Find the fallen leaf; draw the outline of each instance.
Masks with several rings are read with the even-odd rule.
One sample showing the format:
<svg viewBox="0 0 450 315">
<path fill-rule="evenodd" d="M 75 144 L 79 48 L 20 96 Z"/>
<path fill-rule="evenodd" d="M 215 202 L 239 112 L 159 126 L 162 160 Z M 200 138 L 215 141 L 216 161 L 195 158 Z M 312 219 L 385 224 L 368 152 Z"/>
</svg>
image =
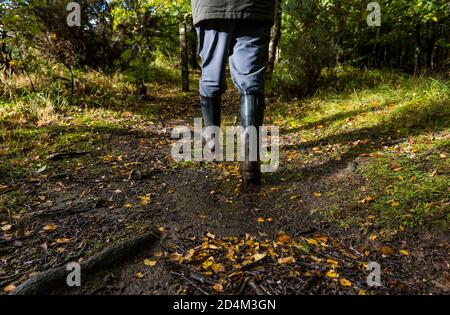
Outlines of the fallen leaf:
<svg viewBox="0 0 450 315">
<path fill-rule="evenodd" d="M 338 281 L 340 282 L 341 286 L 345 287 L 349 287 L 352 286 L 352 283 L 348 280 L 344 278 L 342 278 Z"/>
<path fill-rule="evenodd" d="M 149 204 L 150 200 L 150 197 L 148 196 L 140 196 L 137 198 L 141 200 L 141 205 L 145 205 L 144 206 Z"/>
<path fill-rule="evenodd" d="M 369 203 L 375 199 L 373 196 L 370 195 L 368 196 L 361 201 L 364 205 L 365 204 Z"/>
<path fill-rule="evenodd" d="M 311 245 L 318 245 L 318 241 L 314 239 L 307 239 L 307 243 Z"/>
<path fill-rule="evenodd" d="M 55 241 L 59 244 L 66 244 L 70 243 L 70 239 L 66 238 L 59 238 Z"/>
<path fill-rule="evenodd" d="M 383 246 L 379 248 L 380 253 L 382 253 L 384 255 L 389 256 L 387 255 L 391 255 L 393 254 L 393 250 L 389 247 L 385 246 Z"/>
<path fill-rule="evenodd" d="M 292 256 L 288 256 L 290 257 L 280 258 L 278 259 L 278 263 L 283 265 L 295 263 L 296 261 L 294 257 Z"/>
<path fill-rule="evenodd" d="M 267 256 L 267 252 L 262 252 L 264 253 L 258 253 L 252 256 L 251 259 L 252 261 L 256 262 L 261 260 Z"/>
<path fill-rule="evenodd" d="M 44 226 L 43 229 L 44 231 L 49 232 L 54 230 L 58 227 L 54 224 L 48 224 Z"/>
<path fill-rule="evenodd" d="M 328 241 L 328 237 L 324 236 L 315 236 L 314 238 L 318 241 L 323 243 L 327 243 Z"/>
<path fill-rule="evenodd" d="M 140 279 L 144 277 L 144 274 L 141 272 L 136 272 L 135 275 L 136 278 Z"/>
<path fill-rule="evenodd" d="M 223 272 L 225 271 L 225 267 L 221 264 L 217 263 L 213 263 L 213 265 L 211 267 L 212 270 L 216 272 Z"/>
<path fill-rule="evenodd" d="M 210 268 L 213 264 L 214 262 L 214 258 L 215 257 L 211 256 L 209 258 L 202 263 L 202 268 L 206 270 Z"/>
<path fill-rule="evenodd" d="M 400 250 L 400 254 L 403 256 L 409 256 L 409 251 L 405 250 Z"/>
<path fill-rule="evenodd" d="M 320 192 L 316 192 L 315 191 L 314 196 L 319 197 L 321 197 L 321 193 Z"/>
<path fill-rule="evenodd" d="M 223 285 L 220 283 L 216 283 L 213 287 L 213 288 L 216 292 L 220 292 L 219 293 L 224 291 Z"/>
<path fill-rule="evenodd" d="M 169 255 L 170 260 L 180 263 L 179 264 L 183 263 L 184 259 L 183 255 L 182 255 L 178 253 L 173 253 Z"/>
<path fill-rule="evenodd" d="M 8 224 L 1 227 L 2 232 L 3 231 L 6 232 L 11 230 L 12 229 L 12 225 L 10 224 Z"/>
<path fill-rule="evenodd" d="M 338 276 L 338 275 L 334 270 L 330 269 L 326 274 L 326 277 L 331 278 L 337 278 Z"/>
<path fill-rule="evenodd" d="M 339 262 L 331 259 L 328 259 L 327 262 L 329 264 L 333 266 L 333 267 L 337 267 L 339 264 Z"/>
<path fill-rule="evenodd" d="M 185 254 L 184 258 L 186 261 L 190 261 L 195 253 L 195 249 L 190 249 L 186 255 Z"/>
<path fill-rule="evenodd" d="M 154 267 L 157 263 L 157 261 L 148 259 L 144 259 L 144 264 L 147 266 Z"/>
<path fill-rule="evenodd" d="M 289 241 L 290 237 L 287 235 L 283 233 L 283 234 L 278 235 L 277 237 L 277 241 L 281 243 L 285 243 Z"/>
<path fill-rule="evenodd" d="M 11 284 L 9 285 L 5 287 L 4 287 L 3 291 L 6 293 L 9 293 L 15 290 L 16 288 L 17 287 L 13 284 Z"/>
</svg>

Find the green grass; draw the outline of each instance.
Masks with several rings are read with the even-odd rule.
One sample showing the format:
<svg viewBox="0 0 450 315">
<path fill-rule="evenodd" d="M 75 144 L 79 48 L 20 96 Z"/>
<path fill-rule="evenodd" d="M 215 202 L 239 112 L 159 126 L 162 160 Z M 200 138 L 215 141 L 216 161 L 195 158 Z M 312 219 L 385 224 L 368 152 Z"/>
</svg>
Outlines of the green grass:
<svg viewBox="0 0 450 315">
<path fill-rule="evenodd" d="M 360 166 L 360 174 L 366 178 L 368 183 L 367 195 L 361 195 L 361 192 L 347 192 L 348 199 L 358 204 L 369 194 L 375 199 L 361 206 L 368 208 L 362 213 L 350 213 L 344 209 L 333 207 L 327 211 L 329 218 L 341 220 L 340 225 L 349 226 L 355 223 L 364 224 L 369 214 L 375 216 L 375 223 L 383 227 L 416 226 L 424 224 L 437 224 L 445 229 L 449 228 L 449 194 L 448 179 L 450 170 L 448 161 L 450 140 L 450 80 L 445 78 L 412 77 L 401 74 L 389 72 L 372 71 L 367 73 L 360 72 L 342 73 L 332 85 L 319 91 L 313 96 L 302 99 L 282 99 L 269 105 L 269 112 L 273 123 L 280 126 L 283 134 L 299 144 L 286 146 L 280 150 L 285 157 L 298 156 L 293 160 L 307 166 L 314 160 L 320 159 L 331 163 L 348 163 L 359 157 L 365 157 L 365 163 Z M 309 149 L 305 152 L 299 151 L 298 148 Z"/>
</svg>

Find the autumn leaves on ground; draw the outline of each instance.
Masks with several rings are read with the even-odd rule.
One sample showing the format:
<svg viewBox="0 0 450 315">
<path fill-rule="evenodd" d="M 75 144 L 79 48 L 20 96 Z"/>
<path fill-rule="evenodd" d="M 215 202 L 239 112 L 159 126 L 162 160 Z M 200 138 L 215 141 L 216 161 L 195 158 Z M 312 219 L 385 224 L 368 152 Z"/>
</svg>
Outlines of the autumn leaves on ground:
<svg viewBox="0 0 450 315">
<path fill-rule="evenodd" d="M 158 243 L 141 249 L 137 254 L 115 265 L 84 276 L 81 288 L 49 288 L 49 293 L 88 294 L 402 294 L 448 293 L 450 287 L 448 234 L 449 116 L 449 82 L 444 79 L 416 78 L 394 73 L 348 71 L 340 73 L 333 86 L 310 97 L 298 99 L 279 94 L 279 89 L 272 87 L 267 95 L 268 108 L 265 123 L 280 126 L 280 170 L 264 176 L 262 188 L 253 194 L 241 194 L 239 172 L 237 163 L 174 162 L 171 156 L 171 128 L 180 125 L 192 126 L 194 117 L 198 117 L 197 92 L 181 93 L 171 70 L 164 69 L 156 83 L 149 85 L 147 98 L 135 98 L 130 86 L 118 77 L 108 77 L 92 72 L 84 75 L 76 85 L 86 85 L 72 101 L 46 93 L 21 94 L 19 88 L 28 82 L 13 82 L 19 89 L 1 99 L 0 120 L 2 139 L 0 150 L 0 285 L 4 294 L 43 271 L 72 262 L 79 262 L 118 242 L 151 230 L 160 235 Z M 231 88 L 224 98 L 224 125 L 237 124 L 238 95 Z M 374 262 L 381 266 L 381 286 L 369 286 L 367 279 Z"/>
</svg>

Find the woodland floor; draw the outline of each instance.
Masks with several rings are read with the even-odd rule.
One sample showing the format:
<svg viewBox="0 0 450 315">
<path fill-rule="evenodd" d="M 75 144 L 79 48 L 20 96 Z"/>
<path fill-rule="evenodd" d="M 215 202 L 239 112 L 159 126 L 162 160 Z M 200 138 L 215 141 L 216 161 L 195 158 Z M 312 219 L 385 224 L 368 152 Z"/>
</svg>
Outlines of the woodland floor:
<svg viewBox="0 0 450 315">
<path fill-rule="evenodd" d="M 168 87 L 160 86 L 157 97 L 138 102 L 120 114 L 120 127 L 108 125 L 98 127 L 56 126 L 47 128 L 47 138 L 57 137 L 64 133 L 87 134 L 54 149 L 50 153 L 70 152 L 65 156 L 41 156 L 31 175 L 5 177 L 2 181 L 2 215 L 3 235 L 0 241 L 0 286 L 19 285 L 37 273 L 69 262 L 82 260 L 117 242 L 150 230 L 161 232 L 160 242 L 149 246 L 120 264 L 84 278 L 81 288 L 58 288 L 47 293 L 80 294 L 381 294 L 431 294 L 448 293 L 450 288 L 448 227 L 446 222 L 448 199 L 431 200 L 432 206 L 440 209 L 435 217 L 421 221 L 402 221 L 403 215 L 389 217 L 372 209 L 372 204 L 384 196 L 387 183 L 375 185 L 365 171 L 373 164 L 380 150 L 395 150 L 403 145 L 411 145 L 410 137 L 376 127 L 346 130 L 343 139 L 320 135 L 321 130 L 334 122 L 329 120 L 297 125 L 287 122 L 281 130 L 280 167 L 277 172 L 264 175 L 263 186 L 252 194 L 241 193 L 237 163 L 176 163 L 172 160 L 170 130 L 177 125 L 191 125 L 198 114 L 196 93 L 176 93 Z M 441 129 L 424 132 L 429 136 L 447 141 L 432 152 L 440 164 L 448 153 L 448 133 Z M 381 287 L 369 287 L 366 282 L 368 262 L 381 264 Z M 225 95 L 224 109 L 227 122 L 235 121 L 238 106 L 235 91 Z M 275 104 L 281 104 L 269 95 L 267 122 L 277 122 Z M 308 127 L 317 139 L 308 140 L 296 135 L 297 130 Z M 402 163 L 380 161 L 401 176 Z M 136 120 L 135 116 L 143 109 L 152 111 L 152 117 Z M 428 159 L 423 165 L 423 174 L 433 173 L 435 168 Z M 341 117 L 346 124 L 361 113 L 352 111 Z M 440 168 L 433 174 L 448 177 L 448 163 L 446 168 Z M 11 159 L 2 165 L 11 167 Z M 346 144 L 336 149 L 335 144 Z"/>
</svg>

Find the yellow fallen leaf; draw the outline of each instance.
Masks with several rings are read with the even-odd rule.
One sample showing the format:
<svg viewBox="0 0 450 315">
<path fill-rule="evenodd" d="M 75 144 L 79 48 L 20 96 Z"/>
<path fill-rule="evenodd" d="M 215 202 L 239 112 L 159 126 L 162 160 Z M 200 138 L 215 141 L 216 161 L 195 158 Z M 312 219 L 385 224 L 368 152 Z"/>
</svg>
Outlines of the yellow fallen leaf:
<svg viewBox="0 0 450 315">
<path fill-rule="evenodd" d="M 221 264 L 217 263 L 213 263 L 212 267 L 211 268 L 213 271 L 218 272 L 223 272 L 225 271 L 225 267 Z"/>
<path fill-rule="evenodd" d="M 54 224 L 48 224 L 44 226 L 43 229 L 43 230 L 48 232 L 51 231 L 55 230 L 58 227 Z"/>
<path fill-rule="evenodd" d="M 337 278 L 338 276 L 338 275 L 334 270 L 330 270 L 326 273 L 326 277 L 331 278 Z"/>
<path fill-rule="evenodd" d="M 382 253 L 382 254 L 387 256 L 392 254 L 393 252 L 393 251 L 390 247 L 384 246 L 383 246 L 379 248 L 380 253 Z"/>
<path fill-rule="evenodd" d="M 289 241 L 290 237 L 287 235 L 283 233 L 283 234 L 278 235 L 277 237 L 277 241 L 281 243 L 285 243 Z"/>
<path fill-rule="evenodd" d="M 369 203 L 370 202 L 374 200 L 375 198 L 372 196 L 370 195 L 368 196 L 361 201 L 363 204 Z"/>
<path fill-rule="evenodd" d="M 144 259 L 144 264 L 148 266 L 153 267 L 157 264 L 157 261 L 148 259 Z"/>
<path fill-rule="evenodd" d="M 292 264 L 296 262 L 295 258 L 292 256 L 288 256 L 290 257 L 280 258 L 278 259 L 278 263 L 284 265 L 288 264 Z"/>
<path fill-rule="evenodd" d="M 184 258 L 186 261 L 190 261 L 195 253 L 195 249 L 190 249 L 186 255 L 185 254 Z"/>
<path fill-rule="evenodd" d="M 178 253 L 173 253 L 169 255 L 170 260 L 180 263 L 179 264 L 183 263 L 184 259 L 183 255 L 182 255 Z"/>
<path fill-rule="evenodd" d="M 307 239 L 307 243 L 311 245 L 318 245 L 318 244 L 317 240 L 313 239 Z"/>
<path fill-rule="evenodd" d="M 367 291 L 363 289 L 361 289 L 358 291 L 358 295 L 367 295 Z"/>
<path fill-rule="evenodd" d="M 265 219 L 261 217 L 257 219 L 258 224 L 259 223 L 261 223 L 265 222 Z"/>
<path fill-rule="evenodd" d="M 252 256 L 251 259 L 252 261 L 256 262 L 261 260 L 267 256 L 267 252 L 262 252 L 264 253 L 258 253 Z"/>
<path fill-rule="evenodd" d="M 349 287 L 352 286 L 352 283 L 348 280 L 344 278 L 342 278 L 338 281 L 340 282 L 341 286 L 345 287 Z"/>
<path fill-rule="evenodd" d="M 331 259 L 328 259 L 327 262 L 329 264 L 333 266 L 333 267 L 337 267 L 339 264 L 339 262 Z"/>
<path fill-rule="evenodd" d="M 373 234 L 370 236 L 369 235 L 369 239 L 371 240 L 375 240 L 379 237 L 377 235 Z"/>
<path fill-rule="evenodd" d="M 327 243 L 328 241 L 328 237 L 324 236 L 315 236 L 314 238 L 318 241 L 323 243 Z"/>
<path fill-rule="evenodd" d="M 13 284 L 11 284 L 9 285 L 5 287 L 4 287 L 3 291 L 6 293 L 9 293 L 15 290 L 16 288 L 17 287 Z"/>
<path fill-rule="evenodd" d="M 150 197 L 148 196 L 138 196 L 138 199 L 142 200 L 141 201 L 141 205 L 148 205 L 150 201 Z"/>
<path fill-rule="evenodd" d="M 144 277 L 144 274 L 141 272 L 136 272 L 135 275 L 136 278 L 140 279 Z"/>
<path fill-rule="evenodd" d="M 223 285 L 220 283 L 216 283 L 213 287 L 213 288 L 215 291 L 220 293 L 224 291 Z"/>
<path fill-rule="evenodd" d="M 164 232 L 165 230 L 166 229 L 162 226 L 157 229 L 161 232 Z"/>
<path fill-rule="evenodd" d="M 2 232 L 3 231 L 6 232 L 11 230 L 12 229 L 12 225 L 10 224 L 8 224 L 1 227 Z"/>
<path fill-rule="evenodd" d="M 314 196 L 319 197 L 321 197 L 321 193 L 320 192 L 316 192 L 315 191 Z"/>
<path fill-rule="evenodd" d="M 66 238 L 59 238 L 55 241 L 59 244 L 66 244 L 70 243 L 70 239 Z"/>
<path fill-rule="evenodd" d="M 235 260 L 234 255 L 235 255 L 235 251 L 231 248 L 229 248 L 226 255 L 226 258 L 232 261 L 234 261 Z"/>
<path fill-rule="evenodd" d="M 409 251 L 405 250 L 400 250 L 400 254 L 403 256 L 409 256 Z"/>
<path fill-rule="evenodd" d="M 210 256 L 212 257 L 210 257 L 202 263 L 202 268 L 206 270 L 207 269 L 211 267 L 213 265 L 214 261 L 214 257 Z"/>
<path fill-rule="evenodd" d="M 209 232 L 205 235 L 209 238 L 214 239 L 215 239 L 215 235 Z"/>
</svg>

